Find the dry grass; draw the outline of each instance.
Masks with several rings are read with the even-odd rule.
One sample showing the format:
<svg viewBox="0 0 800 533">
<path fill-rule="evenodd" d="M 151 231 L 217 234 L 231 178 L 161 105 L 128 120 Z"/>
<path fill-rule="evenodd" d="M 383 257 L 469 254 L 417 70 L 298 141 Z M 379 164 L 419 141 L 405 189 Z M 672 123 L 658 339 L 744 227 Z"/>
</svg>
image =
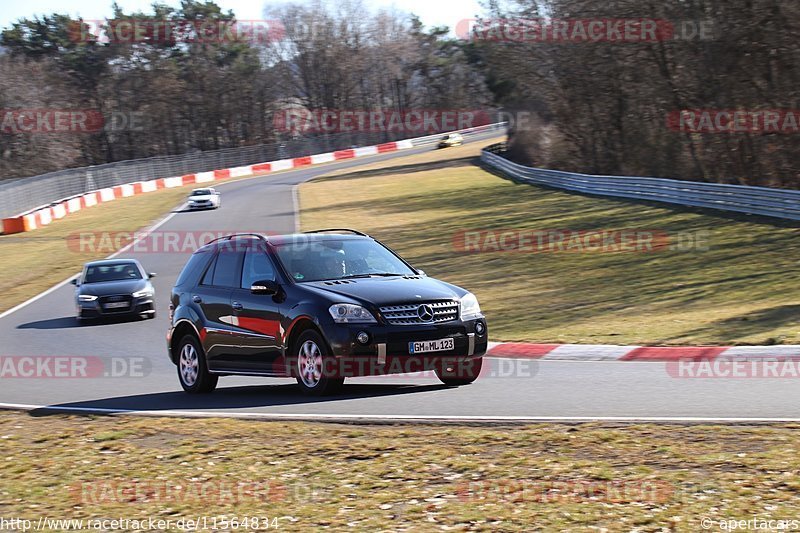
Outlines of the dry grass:
<svg viewBox="0 0 800 533">
<path fill-rule="evenodd" d="M 308 531 L 324 527 L 365 531 L 533 531 L 665 531 L 698 531 L 700 518 L 786 518 L 797 514 L 800 436 L 796 427 L 653 426 L 545 425 L 488 428 L 416 426 L 349 426 L 307 423 L 276 423 L 202 419 L 40 417 L 8 412 L 0 414 L 0 516 L 7 517 L 95 518 L 100 517 L 146 518 L 278 516 L 281 529 Z"/>
</svg>

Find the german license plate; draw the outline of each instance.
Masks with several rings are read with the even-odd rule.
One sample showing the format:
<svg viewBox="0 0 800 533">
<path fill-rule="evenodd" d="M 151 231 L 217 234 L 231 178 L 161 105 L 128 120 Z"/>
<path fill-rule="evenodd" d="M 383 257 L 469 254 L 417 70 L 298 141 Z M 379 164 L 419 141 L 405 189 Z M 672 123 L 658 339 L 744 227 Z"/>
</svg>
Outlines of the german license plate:
<svg viewBox="0 0 800 533">
<path fill-rule="evenodd" d="M 105 309 L 123 308 L 128 307 L 129 304 L 126 302 L 111 302 L 104 305 Z"/>
<path fill-rule="evenodd" d="M 422 353 L 444 351 L 454 350 L 454 338 L 446 338 L 442 339 L 427 341 L 423 341 L 409 342 L 409 353 L 413 354 L 418 353 Z"/>
</svg>

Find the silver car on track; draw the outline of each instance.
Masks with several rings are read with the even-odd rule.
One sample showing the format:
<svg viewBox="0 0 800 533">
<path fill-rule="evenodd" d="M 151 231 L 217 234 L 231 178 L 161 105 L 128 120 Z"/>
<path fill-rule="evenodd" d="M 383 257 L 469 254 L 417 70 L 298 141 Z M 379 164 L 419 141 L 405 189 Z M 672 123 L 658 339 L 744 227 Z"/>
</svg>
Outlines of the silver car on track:
<svg viewBox="0 0 800 533">
<path fill-rule="evenodd" d="M 188 199 L 187 205 L 190 210 L 197 209 L 216 209 L 221 207 L 221 194 L 213 188 L 201 188 L 193 190 Z"/>
</svg>

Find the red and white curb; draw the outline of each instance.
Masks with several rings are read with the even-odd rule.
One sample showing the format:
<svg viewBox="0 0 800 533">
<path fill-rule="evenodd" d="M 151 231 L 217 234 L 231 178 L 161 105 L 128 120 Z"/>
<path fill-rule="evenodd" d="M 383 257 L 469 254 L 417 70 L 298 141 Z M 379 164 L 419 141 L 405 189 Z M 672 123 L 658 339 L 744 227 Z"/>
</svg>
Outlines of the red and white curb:
<svg viewBox="0 0 800 533">
<path fill-rule="evenodd" d="M 547 344 L 490 342 L 486 355 L 491 357 L 533 359 L 551 361 L 669 361 L 685 360 L 700 361 L 722 359 L 732 359 L 746 361 L 754 361 L 776 359 L 800 359 L 800 345 L 748 346 L 639 346 L 572 344 Z"/>
<path fill-rule="evenodd" d="M 165 189 L 194 184 L 208 183 L 231 178 L 262 175 L 283 170 L 287 170 L 336 161 L 375 155 L 413 148 L 415 139 L 409 139 L 372 146 L 356 148 L 231 168 L 136 182 L 89 192 L 73 197 L 2 220 L 2 234 L 11 234 L 32 231 L 80 210 L 117 199 Z"/>
</svg>

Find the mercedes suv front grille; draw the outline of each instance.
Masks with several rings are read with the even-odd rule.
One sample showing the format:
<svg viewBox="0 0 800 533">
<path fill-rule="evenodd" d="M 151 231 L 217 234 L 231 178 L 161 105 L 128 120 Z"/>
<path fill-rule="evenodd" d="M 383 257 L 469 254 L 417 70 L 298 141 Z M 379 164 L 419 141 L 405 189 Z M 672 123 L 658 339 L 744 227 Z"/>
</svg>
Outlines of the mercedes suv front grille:
<svg viewBox="0 0 800 533">
<path fill-rule="evenodd" d="M 422 302 L 410 304 L 398 305 L 381 307 L 380 312 L 389 324 L 396 325 L 404 325 L 447 322 L 458 319 L 459 301 L 439 301 L 437 302 Z"/>
</svg>

